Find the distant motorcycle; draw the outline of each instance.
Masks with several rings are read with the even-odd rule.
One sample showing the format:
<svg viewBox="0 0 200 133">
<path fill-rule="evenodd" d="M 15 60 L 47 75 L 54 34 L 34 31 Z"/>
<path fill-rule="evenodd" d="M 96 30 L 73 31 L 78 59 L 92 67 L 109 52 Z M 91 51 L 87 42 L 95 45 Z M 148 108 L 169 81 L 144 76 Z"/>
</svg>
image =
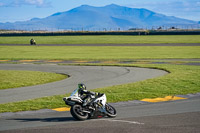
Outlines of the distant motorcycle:
<svg viewBox="0 0 200 133">
<path fill-rule="evenodd" d="M 30 42 L 31 45 L 36 45 L 36 41 L 33 39 L 31 39 Z"/>
<path fill-rule="evenodd" d="M 98 93 L 97 97 L 95 99 L 90 105 L 86 105 L 87 102 L 89 102 L 82 99 L 81 98 L 78 93 L 78 89 L 77 89 L 73 91 L 69 97 L 64 97 L 63 99 L 67 105 L 71 106 L 70 112 L 73 117 L 78 120 L 84 120 L 92 118 L 106 117 L 112 117 L 112 118 L 116 117 L 117 114 L 116 109 L 107 103 L 106 104 L 107 99 L 105 94 Z M 90 98 L 95 98 L 91 96 L 93 95 L 89 95 L 92 97 Z"/>
</svg>

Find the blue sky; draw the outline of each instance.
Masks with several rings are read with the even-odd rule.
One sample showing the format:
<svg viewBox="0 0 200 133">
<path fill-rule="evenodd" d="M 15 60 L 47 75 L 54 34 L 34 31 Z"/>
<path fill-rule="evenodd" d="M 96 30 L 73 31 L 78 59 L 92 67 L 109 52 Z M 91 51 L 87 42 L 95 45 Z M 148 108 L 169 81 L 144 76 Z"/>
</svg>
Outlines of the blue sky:
<svg viewBox="0 0 200 133">
<path fill-rule="evenodd" d="M 100 7 L 98 6 L 104 6 L 110 4 L 116 4 L 133 8 L 144 8 L 160 13 L 170 16 L 174 16 L 188 19 L 198 21 L 200 21 L 200 0 L 0 0 L 0 22 L 9 22 L 22 21 L 29 20 L 32 18 L 38 17 L 39 18 L 43 18 L 51 15 L 57 12 L 60 12 L 67 11 L 78 6 L 87 4 L 88 5 Z"/>
</svg>

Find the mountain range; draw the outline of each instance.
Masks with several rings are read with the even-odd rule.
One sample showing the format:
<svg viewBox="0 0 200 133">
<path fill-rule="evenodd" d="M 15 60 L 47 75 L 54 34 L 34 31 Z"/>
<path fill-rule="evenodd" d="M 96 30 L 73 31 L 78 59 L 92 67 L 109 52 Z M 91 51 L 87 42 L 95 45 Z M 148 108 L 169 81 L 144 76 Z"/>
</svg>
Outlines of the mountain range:
<svg viewBox="0 0 200 133">
<path fill-rule="evenodd" d="M 0 23 L 0 29 L 14 30 L 26 30 L 30 31 L 35 30 L 47 30 L 51 31 L 60 30 L 117 30 L 126 30 L 132 28 L 150 28 L 162 26 L 168 27 L 172 26 L 177 27 L 185 27 L 189 26 L 198 25 L 198 22 L 190 20 L 179 18 L 172 16 L 168 16 L 161 14 L 145 9 L 131 8 L 113 4 L 102 7 L 95 7 L 87 5 L 83 5 L 65 12 L 59 12 L 45 18 L 34 18 L 30 20 L 26 21 L 20 21 L 12 23 L 6 22 L 8 23 Z"/>
</svg>

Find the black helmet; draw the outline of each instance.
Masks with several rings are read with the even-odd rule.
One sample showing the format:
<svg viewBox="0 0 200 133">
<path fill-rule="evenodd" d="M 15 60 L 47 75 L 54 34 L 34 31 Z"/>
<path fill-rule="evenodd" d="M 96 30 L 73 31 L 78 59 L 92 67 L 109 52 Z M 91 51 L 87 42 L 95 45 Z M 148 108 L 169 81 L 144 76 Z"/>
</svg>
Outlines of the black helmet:
<svg viewBox="0 0 200 133">
<path fill-rule="evenodd" d="M 82 83 L 79 83 L 78 86 L 79 89 L 86 90 L 86 86 Z"/>
</svg>

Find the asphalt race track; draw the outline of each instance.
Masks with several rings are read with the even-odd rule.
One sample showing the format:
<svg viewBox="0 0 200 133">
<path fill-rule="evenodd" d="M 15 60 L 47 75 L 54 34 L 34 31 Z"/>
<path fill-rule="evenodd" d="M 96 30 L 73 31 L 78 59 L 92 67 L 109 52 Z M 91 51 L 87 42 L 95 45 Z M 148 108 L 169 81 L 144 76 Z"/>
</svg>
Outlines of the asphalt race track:
<svg viewBox="0 0 200 133">
<path fill-rule="evenodd" d="M 167 74 L 167 72 L 161 70 L 130 67 L 121 67 L 99 66 L 64 66 L 52 64 L 53 65 L 41 64 L 43 65 L 25 64 L 0 64 L 0 69 L 3 70 L 25 70 L 38 71 L 51 72 L 65 74 L 70 75 L 70 78 L 60 81 L 41 85 L 11 89 L 0 90 L 0 103 L 14 102 L 19 101 L 36 98 L 47 96 L 57 95 L 62 94 L 69 93 L 76 89 L 78 83 L 82 83 L 86 84 L 88 90 L 89 89 L 99 88 L 103 87 L 128 83 L 134 82 L 151 78 L 161 76 L 165 74 Z"/>
<path fill-rule="evenodd" d="M 35 46 L 200 46 L 200 43 L 174 43 L 158 44 L 143 44 L 139 43 L 141 44 L 38 44 Z M 0 44 L 0 46 L 30 46 L 30 44 Z"/>
<path fill-rule="evenodd" d="M 7 115 L 0 118 L 0 132 L 11 133 L 26 133 L 28 132 L 33 133 L 38 132 L 44 133 L 48 132 L 52 133 L 56 132 L 60 132 L 87 133 L 103 133 L 101 132 L 110 133 L 172 133 L 199 133 L 200 129 L 200 106 L 198 106 L 200 102 L 200 98 L 196 97 L 188 100 L 182 100 L 173 102 L 169 102 L 150 104 L 136 104 L 125 106 L 121 105 L 116 107 L 118 115 L 115 119 L 103 118 L 89 120 L 83 121 L 76 121 L 71 117 L 70 112 L 58 112 L 54 111 L 42 110 L 38 112 L 30 112 L 14 114 Z"/>
<path fill-rule="evenodd" d="M 133 133 L 185 133 L 200 133 L 200 96 L 193 96 L 186 100 L 173 101 L 158 103 L 147 103 L 138 101 L 134 102 L 126 102 L 112 105 L 117 109 L 118 116 L 114 119 L 104 118 L 95 119 L 84 121 L 75 121 L 69 112 L 59 112 L 47 109 L 36 111 L 31 111 L 15 113 L 4 113 L 0 114 L 0 132 L 11 133 L 31 133 L 40 132 L 44 133 L 49 132 L 71 132 L 76 133 L 80 132 L 101 133 L 103 132 L 120 133 L 128 132 Z M 167 74 L 168 73 L 160 70 L 126 67 L 110 67 L 100 66 L 96 67 L 88 66 L 69 66 L 47 65 L 21 64 L 0 64 L 0 69 L 7 70 L 23 70 L 40 71 L 60 73 L 70 75 L 70 78 L 61 81 L 35 86 L 3 90 L 0 91 L 0 102 L 3 103 L 18 101 L 34 98 L 53 95 L 62 94 L 69 92 L 76 88 L 77 83 L 82 82 L 86 84 L 89 89 L 115 85 L 120 84 L 134 82 L 160 76 Z"/>
</svg>

